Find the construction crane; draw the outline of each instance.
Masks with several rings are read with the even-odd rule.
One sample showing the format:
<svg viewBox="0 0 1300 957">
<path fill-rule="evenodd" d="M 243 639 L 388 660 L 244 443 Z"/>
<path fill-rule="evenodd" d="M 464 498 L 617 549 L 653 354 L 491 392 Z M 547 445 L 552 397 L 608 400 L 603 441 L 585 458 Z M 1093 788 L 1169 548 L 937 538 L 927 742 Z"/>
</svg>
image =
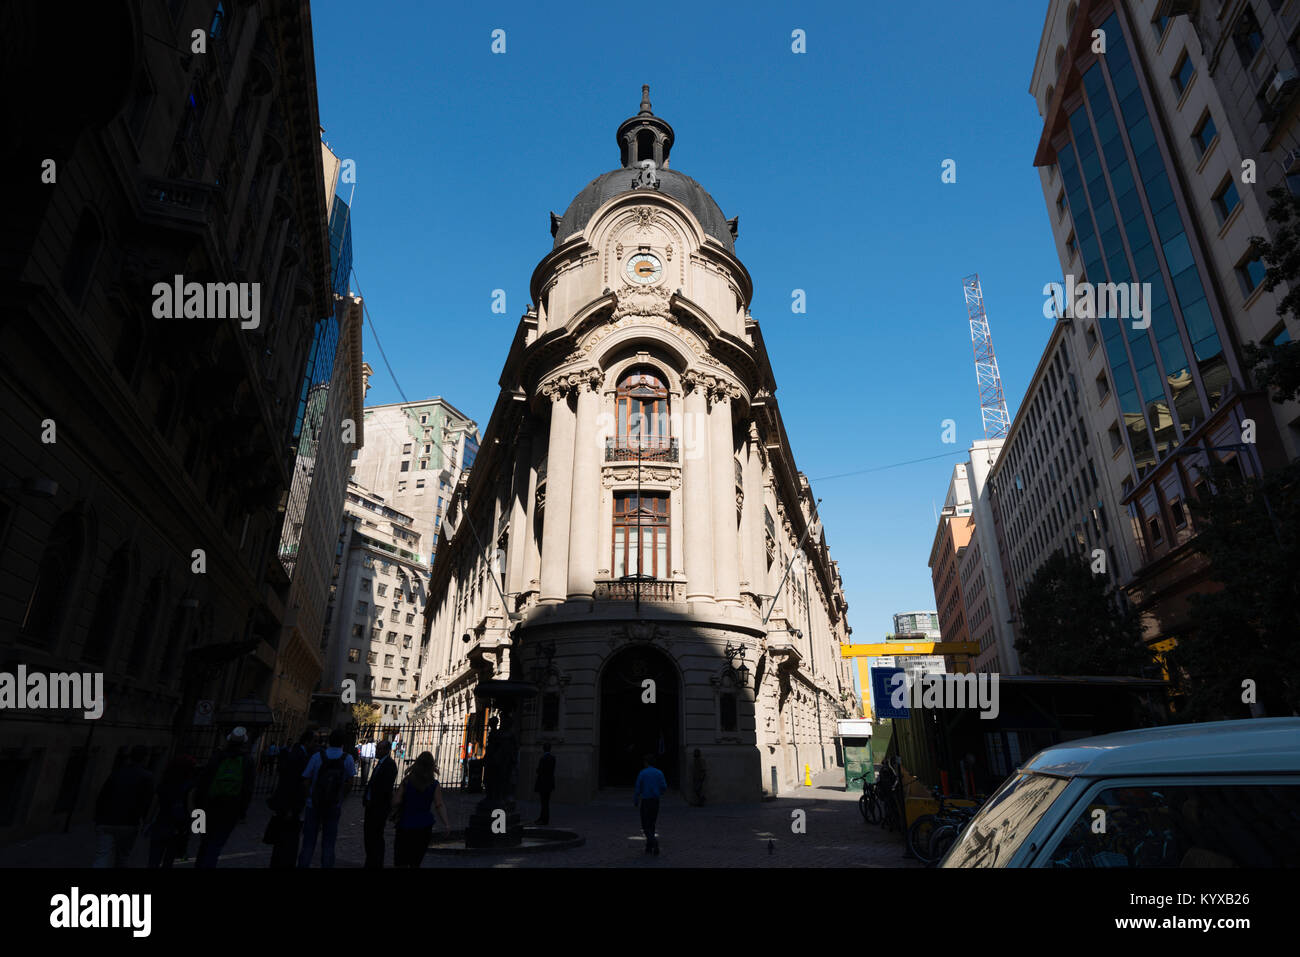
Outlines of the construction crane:
<svg viewBox="0 0 1300 957">
<path fill-rule="evenodd" d="M 1009 431 L 1010 421 L 984 304 L 984 300 L 978 274 L 973 274 L 962 279 L 973 347 L 983 425 L 986 439 L 1004 438 Z"/>
</svg>

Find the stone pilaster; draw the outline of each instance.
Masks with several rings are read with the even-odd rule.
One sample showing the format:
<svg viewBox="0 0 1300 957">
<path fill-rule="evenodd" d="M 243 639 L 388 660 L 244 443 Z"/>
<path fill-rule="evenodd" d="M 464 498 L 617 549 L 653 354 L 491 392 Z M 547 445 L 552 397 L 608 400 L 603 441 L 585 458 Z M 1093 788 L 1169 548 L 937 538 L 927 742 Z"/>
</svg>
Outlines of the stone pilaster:
<svg viewBox="0 0 1300 957">
<path fill-rule="evenodd" d="M 687 580 L 686 600 L 712 599 L 714 592 L 714 569 L 712 546 L 711 498 L 709 488 L 709 431 L 706 427 L 708 413 L 705 382 L 702 377 L 688 372 L 683 378 L 685 397 L 684 439 L 691 436 L 692 442 L 682 443 L 684 568 Z"/>
<path fill-rule="evenodd" d="M 576 428 L 572 480 L 568 566 L 568 597 L 589 599 L 593 596 L 597 551 L 597 525 L 600 488 L 600 439 L 597 430 L 597 416 L 600 398 L 596 390 L 602 377 L 598 369 L 585 370 L 574 388 L 577 394 Z"/>
<path fill-rule="evenodd" d="M 551 402 L 551 417 L 548 446 L 548 472 L 546 486 L 541 557 L 539 600 L 545 602 L 563 602 L 567 596 L 567 572 L 570 530 L 571 492 L 576 424 L 574 411 L 569 401 L 569 394 L 574 386 L 564 377 L 559 377 L 543 384 L 541 391 Z"/>
</svg>

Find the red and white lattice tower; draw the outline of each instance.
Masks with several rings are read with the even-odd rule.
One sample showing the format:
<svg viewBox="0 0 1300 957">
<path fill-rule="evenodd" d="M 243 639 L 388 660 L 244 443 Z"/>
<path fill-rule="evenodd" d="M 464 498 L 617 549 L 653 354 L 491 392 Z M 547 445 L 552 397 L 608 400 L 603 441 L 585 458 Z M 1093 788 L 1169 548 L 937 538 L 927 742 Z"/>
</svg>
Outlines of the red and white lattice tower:
<svg viewBox="0 0 1300 957">
<path fill-rule="evenodd" d="M 1010 421 L 984 304 L 982 290 L 977 273 L 962 279 L 974 351 L 975 363 L 983 424 L 986 439 L 1004 438 L 1009 430 Z"/>
</svg>

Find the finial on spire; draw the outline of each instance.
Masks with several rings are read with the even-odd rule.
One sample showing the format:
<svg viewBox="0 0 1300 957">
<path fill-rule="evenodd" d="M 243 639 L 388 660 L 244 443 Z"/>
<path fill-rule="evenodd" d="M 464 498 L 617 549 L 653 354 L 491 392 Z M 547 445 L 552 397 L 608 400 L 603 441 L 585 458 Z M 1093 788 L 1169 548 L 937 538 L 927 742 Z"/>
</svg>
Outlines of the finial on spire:
<svg viewBox="0 0 1300 957">
<path fill-rule="evenodd" d="M 639 114 L 653 115 L 649 95 L 649 84 L 643 84 L 642 89 L 642 96 Z"/>
</svg>

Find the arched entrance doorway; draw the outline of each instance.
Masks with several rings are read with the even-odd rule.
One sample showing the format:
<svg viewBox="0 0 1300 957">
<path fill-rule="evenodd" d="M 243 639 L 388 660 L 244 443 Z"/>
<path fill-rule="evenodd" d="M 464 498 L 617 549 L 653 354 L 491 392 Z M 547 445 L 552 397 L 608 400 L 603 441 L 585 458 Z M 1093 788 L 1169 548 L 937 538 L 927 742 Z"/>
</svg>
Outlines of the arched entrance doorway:
<svg viewBox="0 0 1300 957">
<path fill-rule="evenodd" d="M 626 648 L 613 656 L 603 670 L 600 681 L 599 787 L 631 787 L 642 767 L 643 755 L 654 754 L 671 787 L 677 786 L 681 687 L 677 670 L 667 655 L 653 646 Z M 647 679 L 654 681 L 654 702 L 645 701 Z"/>
</svg>

